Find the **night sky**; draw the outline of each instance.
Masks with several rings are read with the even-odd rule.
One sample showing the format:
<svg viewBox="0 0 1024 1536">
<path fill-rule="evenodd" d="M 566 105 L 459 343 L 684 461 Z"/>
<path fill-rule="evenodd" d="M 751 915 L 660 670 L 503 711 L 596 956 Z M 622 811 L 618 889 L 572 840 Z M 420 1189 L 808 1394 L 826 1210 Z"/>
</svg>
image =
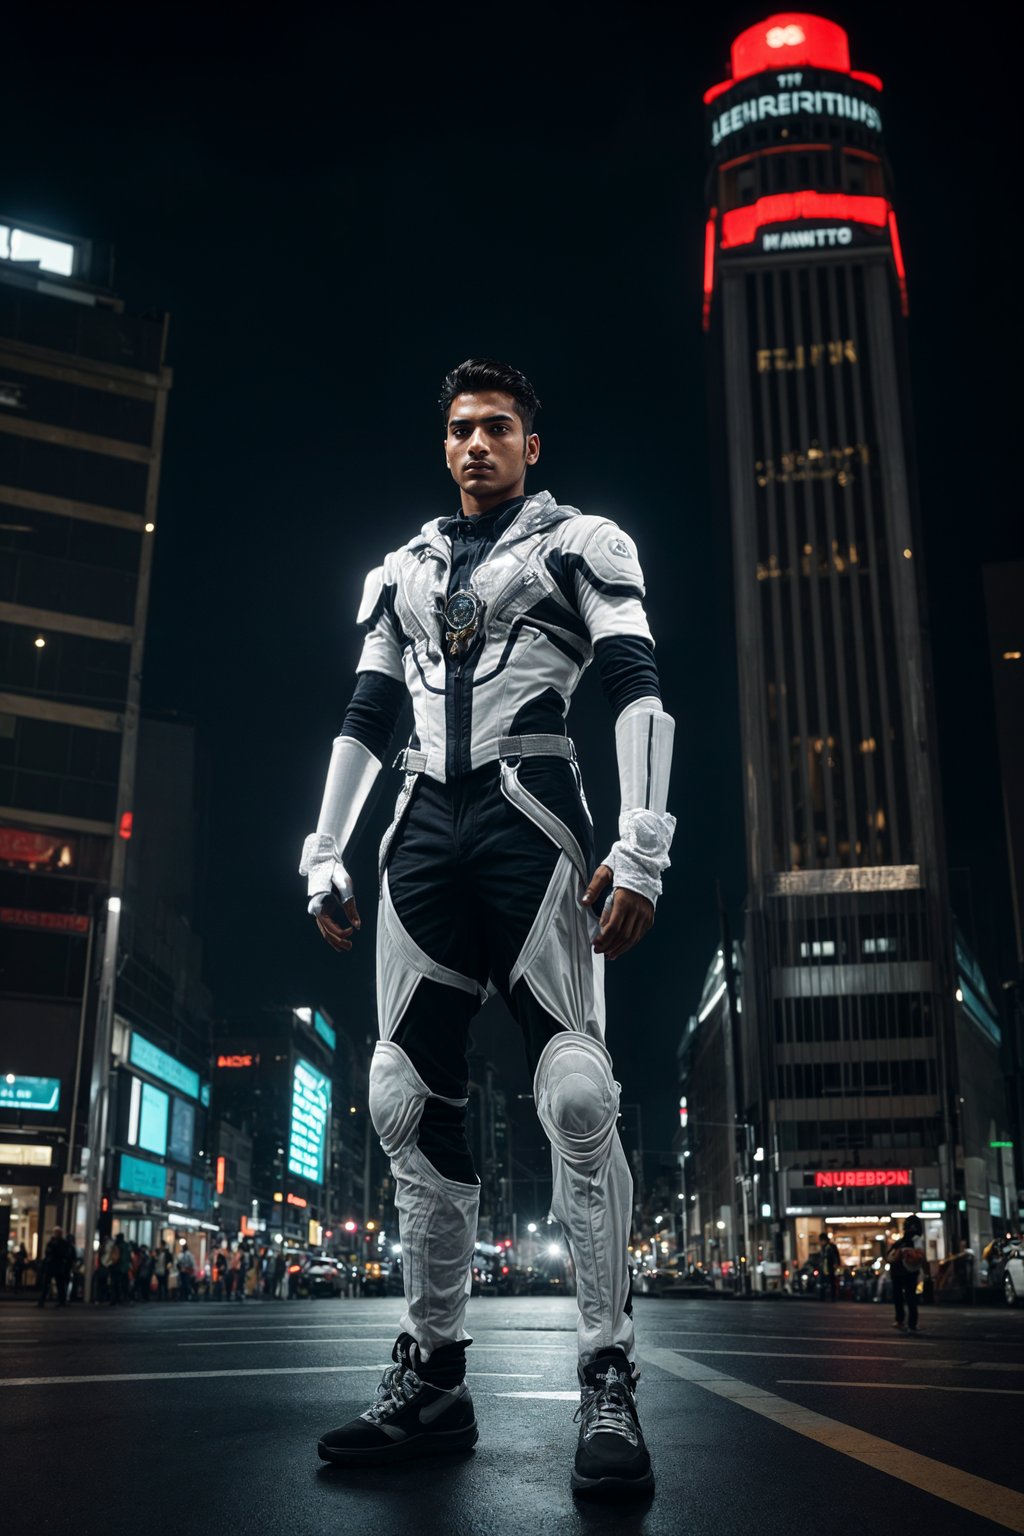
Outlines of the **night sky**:
<svg viewBox="0 0 1024 1536">
<path fill-rule="evenodd" d="M 320 1001 L 357 1041 L 374 1028 L 372 941 L 376 846 L 398 784 L 391 774 L 352 866 L 366 924 L 357 955 L 334 957 L 306 917 L 297 857 L 315 815 L 358 649 L 354 617 L 364 573 L 429 518 L 455 509 L 435 403 L 442 374 L 468 354 L 500 356 L 526 371 L 540 393 L 542 458 L 527 487 L 621 522 L 640 544 L 666 706 L 678 719 L 671 808 L 680 820 L 656 928 L 638 951 L 609 967 L 609 1037 L 626 1101 L 642 1102 L 647 1146 L 668 1149 L 674 1123 L 674 1050 L 717 941 L 716 879 L 738 926 L 745 880 L 727 508 L 712 499 L 704 347 L 699 321 L 704 206 L 703 89 L 724 77 L 730 39 L 768 8 L 600 5 L 494 9 L 464 5 L 254 9 L 47 7 L 6 26 L 3 212 L 57 229 L 114 241 L 117 289 L 131 310 L 169 310 L 173 374 L 143 689 L 145 705 L 196 722 L 209 763 L 209 837 L 200 921 L 217 1013 L 236 1015 L 255 1003 Z M 939 33 L 931 5 L 844 4 L 825 11 L 850 30 L 853 67 L 878 72 L 911 295 L 910 339 L 950 863 L 957 910 L 996 982 L 1011 972 L 1008 896 L 980 574 L 982 561 L 1021 556 L 1015 405 L 1020 337 L 1009 225 L 1017 187 L 1004 173 L 1017 133 L 987 24 Z M 570 715 L 602 851 L 614 835 L 617 793 L 612 726 L 595 676 L 587 674 Z M 526 1089 L 513 1025 L 493 1004 L 482 1014 L 478 1042 Z"/>
</svg>

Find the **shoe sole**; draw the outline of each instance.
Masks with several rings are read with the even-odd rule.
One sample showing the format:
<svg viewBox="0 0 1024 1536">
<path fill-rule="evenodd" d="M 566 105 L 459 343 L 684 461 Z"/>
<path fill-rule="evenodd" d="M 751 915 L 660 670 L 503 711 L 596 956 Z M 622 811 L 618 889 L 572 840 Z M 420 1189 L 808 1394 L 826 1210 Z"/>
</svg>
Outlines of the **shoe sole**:
<svg viewBox="0 0 1024 1536">
<path fill-rule="evenodd" d="M 631 1478 L 608 1476 L 597 1478 L 588 1478 L 573 1470 L 571 1477 L 571 1487 L 573 1492 L 585 1496 L 591 1496 L 615 1498 L 625 1498 L 645 1495 L 653 1491 L 655 1482 L 653 1474 L 650 1470 L 641 1477 Z"/>
<path fill-rule="evenodd" d="M 335 1465 L 373 1465 L 425 1456 L 441 1455 L 471 1449 L 479 1439 L 478 1425 L 475 1421 L 472 1425 L 453 1431 L 411 1436 L 406 1440 L 394 1442 L 385 1447 L 348 1449 L 325 1446 L 322 1441 L 318 1443 L 318 1454 L 321 1459 Z"/>
</svg>

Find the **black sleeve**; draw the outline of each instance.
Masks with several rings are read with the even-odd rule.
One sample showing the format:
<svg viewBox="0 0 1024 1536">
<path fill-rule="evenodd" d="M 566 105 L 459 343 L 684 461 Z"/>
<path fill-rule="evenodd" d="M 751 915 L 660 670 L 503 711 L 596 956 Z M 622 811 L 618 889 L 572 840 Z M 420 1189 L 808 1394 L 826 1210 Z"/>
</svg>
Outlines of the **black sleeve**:
<svg viewBox="0 0 1024 1536">
<path fill-rule="evenodd" d="M 660 683 L 652 643 L 646 639 L 633 636 L 610 636 L 596 642 L 595 657 L 603 690 L 616 718 L 628 704 L 645 697 L 661 697 Z"/>
<path fill-rule="evenodd" d="M 372 671 L 359 673 L 355 689 L 346 710 L 339 735 L 352 737 L 360 742 L 384 764 L 406 695 L 404 683 L 383 673 Z"/>
</svg>

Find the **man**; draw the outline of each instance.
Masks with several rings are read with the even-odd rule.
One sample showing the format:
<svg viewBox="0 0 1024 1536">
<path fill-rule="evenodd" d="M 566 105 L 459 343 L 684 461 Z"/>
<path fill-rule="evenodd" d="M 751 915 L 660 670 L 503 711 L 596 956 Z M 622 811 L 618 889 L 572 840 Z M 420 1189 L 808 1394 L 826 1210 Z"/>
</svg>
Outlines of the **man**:
<svg viewBox="0 0 1024 1536">
<path fill-rule="evenodd" d="M 894 1326 L 901 1332 L 909 1332 L 914 1334 L 918 1333 L 918 1312 L 917 1289 L 925 1263 L 923 1223 L 913 1214 L 905 1218 L 903 1233 L 889 1249 L 886 1256 L 889 1262 L 895 1314 Z"/>
<path fill-rule="evenodd" d="M 675 822 L 665 809 L 674 725 L 662 708 L 636 547 L 612 522 L 559 505 L 547 492 L 525 496 L 525 475 L 541 453 L 533 421 L 539 402 L 526 377 L 503 364 L 471 359 L 447 376 L 441 393 L 446 464 L 461 493 L 458 514 L 433 521 L 368 577 L 359 616 L 365 634 L 357 685 L 334 746 L 318 827 L 305 843 L 300 871 L 308 876 L 309 909 L 331 947 L 347 952 L 361 923 L 343 858 L 384 758 L 406 692 L 411 695 L 415 725 L 395 814 L 381 847 L 376 969 L 380 1034 L 370 1071 L 370 1111 L 396 1180 L 406 1302 L 392 1359 L 369 1410 L 319 1441 L 320 1457 L 337 1463 L 380 1462 L 472 1446 L 479 1435 L 465 1378 L 466 1312 L 480 1188 L 465 1136 L 469 1021 L 492 990 L 500 992 L 523 1032 L 538 1113 L 553 1152 L 553 1211 L 566 1232 L 578 1276 L 581 1426 L 572 1484 L 581 1493 L 643 1492 L 654 1485 L 638 1417 L 627 1247 L 633 1185 L 616 1129 L 619 1093 L 604 1040 L 603 964 L 626 953 L 650 929 Z M 619 838 L 595 871 L 590 818 L 564 720 L 576 684 L 593 658 L 614 711 L 621 796 Z"/>
<path fill-rule="evenodd" d="M 826 1231 L 820 1235 L 820 1246 L 821 1260 L 824 1282 L 824 1292 L 830 1301 L 835 1302 L 838 1298 L 841 1267 L 841 1260 L 838 1247 Z"/>
<path fill-rule="evenodd" d="M 43 1257 L 41 1289 L 37 1307 L 45 1307 L 51 1281 L 55 1284 L 56 1304 L 60 1308 L 66 1304 L 69 1283 L 75 1256 L 73 1245 L 65 1238 L 62 1226 L 55 1226 L 45 1248 Z"/>
</svg>

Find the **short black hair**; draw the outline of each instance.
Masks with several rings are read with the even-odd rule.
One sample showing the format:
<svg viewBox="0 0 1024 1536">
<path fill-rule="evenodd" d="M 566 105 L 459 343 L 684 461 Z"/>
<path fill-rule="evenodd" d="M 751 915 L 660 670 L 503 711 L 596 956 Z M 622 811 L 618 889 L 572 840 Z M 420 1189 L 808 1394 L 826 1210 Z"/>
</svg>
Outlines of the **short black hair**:
<svg viewBox="0 0 1024 1536">
<path fill-rule="evenodd" d="M 541 404 L 532 385 L 522 372 L 509 365 L 490 359 L 469 358 L 448 373 L 443 380 L 439 402 L 446 425 L 453 400 L 460 394 L 499 391 L 508 395 L 515 401 L 517 413 L 521 418 L 526 436 L 532 431 L 535 416 Z"/>
</svg>

